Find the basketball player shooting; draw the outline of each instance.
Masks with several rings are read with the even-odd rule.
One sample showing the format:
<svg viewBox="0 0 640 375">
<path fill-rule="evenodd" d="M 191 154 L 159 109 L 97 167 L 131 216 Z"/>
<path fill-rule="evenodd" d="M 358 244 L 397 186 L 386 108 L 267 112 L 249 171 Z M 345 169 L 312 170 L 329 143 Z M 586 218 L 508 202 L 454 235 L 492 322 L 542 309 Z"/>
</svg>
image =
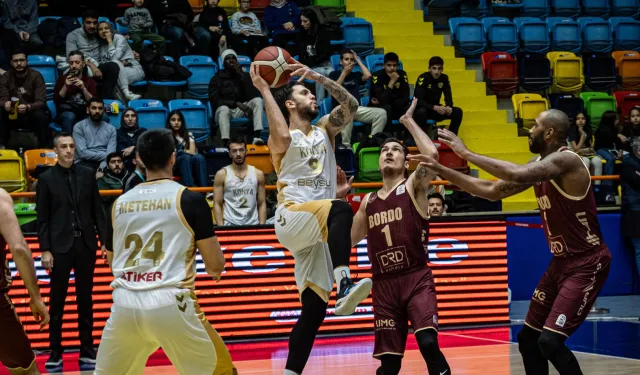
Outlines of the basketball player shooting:
<svg viewBox="0 0 640 375">
<path fill-rule="evenodd" d="M 379 159 L 379 166 L 383 179 L 383 188 L 367 195 L 355 216 L 351 234 L 353 247 L 367 235 L 367 248 L 372 267 L 375 346 L 373 356 L 381 360 L 381 367 L 377 369 L 376 375 L 397 375 L 400 370 L 408 333 L 408 321 L 410 321 L 421 353 L 427 364 L 430 375 L 450 375 L 450 369 L 446 360 L 439 348 L 437 334 L 437 302 L 432 271 L 427 265 L 428 259 L 427 249 L 429 229 L 429 207 L 427 191 L 434 174 L 421 165 L 408 178 L 408 150 L 396 138 L 389 138 L 383 143 Z M 412 135 L 421 154 L 428 155 L 434 160 L 438 160 L 438 151 L 430 139 L 412 118 L 418 100 L 414 98 L 410 108 L 399 120 Z"/>
<path fill-rule="evenodd" d="M 533 186 L 539 207 L 543 227 L 553 258 L 534 292 L 523 328 L 518 335 L 519 348 L 527 375 L 549 374 L 549 360 L 561 375 L 571 375 L 582 374 L 578 361 L 569 348 L 565 345 L 565 341 L 586 318 L 608 276 L 610 266 L 611 254 L 602 237 L 589 171 L 578 155 L 566 148 L 566 141 L 570 124 L 568 116 L 562 111 L 551 109 L 540 114 L 529 134 L 529 147 L 531 152 L 540 155 L 524 166 L 487 157 L 470 151 L 457 136 L 446 130 L 439 130 L 439 140 L 448 145 L 461 157 L 502 180 L 495 181 L 483 180 L 459 173 L 441 165 L 430 155 L 417 155 L 411 158 L 471 194 L 492 200 L 499 200 L 519 193 Z"/>
<path fill-rule="evenodd" d="M 278 175 L 278 201 L 275 228 L 278 241 L 290 251 L 295 260 L 295 275 L 302 305 L 301 315 L 290 336 L 288 358 L 284 374 L 298 374 L 302 373 L 311 351 L 316 334 L 325 317 L 329 299 L 335 278 L 338 287 L 335 315 L 353 315 L 358 304 L 368 297 L 371 289 L 371 280 L 365 278 L 355 284 L 350 277 L 349 265 L 351 249 L 350 234 L 353 218 L 351 206 L 343 200 L 350 189 L 350 182 L 345 179 L 337 186 L 337 166 L 333 149 L 336 135 L 351 121 L 358 107 L 358 102 L 341 85 L 294 61 L 287 68 L 293 71 L 291 75 L 301 77 L 297 82 L 288 83 L 276 93 L 277 99 L 272 94 L 268 83 L 260 76 L 259 65 L 254 62 L 251 68 L 251 76 L 254 84 L 264 98 L 270 133 L 268 144 L 275 170 Z M 318 107 L 314 95 L 300 83 L 305 77 L 323 85 L 340 104 L 329 114 L 321 118 L 315 127 L 310 122 L 318 115 Z"/>
<path fill-rule="evenodd" d="M 237 373 L 225 344 L 209 323 L 198 305 L 194 289 L 196 274 L 196 247 L 200 252 L 208 274 L 219 280 L 224 268 L 224 257 L 213 228 L 213 220 L 209 206 L 202 194 L 190 191 L 172 180 L 176 155 L 174 139 L 169 129 L 153 129 L 142 134 L 137 142 L 136 149 L 146 168 L 147 182 L 138 185 L 117 199 L 112 208 L 113 237 L 106 240 L 107 256 L 114 275 L 112 311 L 104 330 L 98 352 L 95 375 L 135 375 L 143 373 L 148 357 L 161 346 L 180 374 L 185 375 L 199 374 L 232 375 Z"/>
<path fill-rule="evenodd" d="M 0 363 L 5 366 L 11 375 L 40 375 L 35 359 L 35 357 L 27 337 L 15 311 L 12 303 L 7 293 L 11 283 L 11 274 L 6 257 L 6 250 L 7 244 L 30 297 L 29 306 L 36 321 L 40 323 L 41 331 L 49 322 L 49 314 L 45 305 L 42 300 L 37 281 L 32 254 L 23 236 L 13 209 L 13 200 L 5 190 L 0 188 L 0 248 L 0 324 L 2 334 L 0 336 Z"/>
</svg>

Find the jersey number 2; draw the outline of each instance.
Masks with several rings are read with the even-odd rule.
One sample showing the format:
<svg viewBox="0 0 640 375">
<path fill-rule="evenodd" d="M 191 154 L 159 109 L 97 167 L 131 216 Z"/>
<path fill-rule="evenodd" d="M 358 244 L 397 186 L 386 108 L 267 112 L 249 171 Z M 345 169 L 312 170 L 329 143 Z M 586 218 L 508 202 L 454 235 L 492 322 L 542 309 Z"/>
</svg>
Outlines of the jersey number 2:
<svg viewBox="0 0 640 375">
<path fill-rule="evenodd" d="M 130 255 L 125 264 L 125 268 L 133 267 L 139 265 L 140 258 L 145 259 L 149 259 L 153 261 L 153 266 L 157 267 L 164 258 L 163 243 L 163 232 L 158 231 L 153 233 L 153 234 L 147 243 L 143 245 L 143 240 L 138 234 L 134 233 L 128 235 L 125 239 L 125 248 L 129 248 L 133 243 L 134 247 Z M 142 250 L 141 258 L 138 256 Z"/>
<path fill-rule="evenodd" d="M 241 197 L 240 200 L 240 204 L 239 208 L 248 208 L 247 204 L 248 200 L 246 197 Z"/>
</svg>

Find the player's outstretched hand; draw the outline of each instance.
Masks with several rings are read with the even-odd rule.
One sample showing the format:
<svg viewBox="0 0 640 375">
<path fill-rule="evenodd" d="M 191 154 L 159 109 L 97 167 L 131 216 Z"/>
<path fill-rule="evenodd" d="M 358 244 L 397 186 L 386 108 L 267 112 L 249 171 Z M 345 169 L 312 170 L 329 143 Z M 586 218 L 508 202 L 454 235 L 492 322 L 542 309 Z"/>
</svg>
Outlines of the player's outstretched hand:
<svg viewBox="0 0 640 375">
<path fill-rule="evenodd" d="M 455 134 L 447 129 L 440 128 L 438 131 L 438 140 L 450 147 L 460 158 L 466 159 L 467 155 L 469 151 L 468 149 L 461 139 Z"/>
<path fill-rule="evenodd" d="M 337 188 L 336 199 L 344 199 L 348 193 L 351 189 L 354 178 L 354 176 L 348 179 L 348 181 L 345 173 L 338 165 L 337 170 Z"/>
<path fill-rule="evenodd" d="M 250 70 L 250 76 L 252 80 L 254 87 L 260 91 L 267 89 L 267 90 L 270 89 L 269 84 L 262 77 L 259 72 L 259 65 L 255 64 L 256 63 L 251 63 Z"/>
<path fill-rule="evenodd" d="M 408 160 L 418 162 L 422 166 L 438 174 L 442 167 L 442 166 L 434 157 L 427 155 L 420 154 L 416 155 L 408 155 Z"/>
<path fill-rule="evenodd" d="M 299 62 L 294 59 L 290 59 L 293 63 L 288 64 L 288 68 L 292 71 L 291 76 L 300 77 L 297 82 L 301 82 L 305 79 L 309 79 L 313 81 L 317 81 L 322 75 L 314 71 L 307 66 Z"/>
<path fill-rule="evenodd" d="M 37 299 L 31 298 L 29 306 L 36 321 L 39 322 L 41 332 L 45 326 L 49 324 L 50 318 L 48 310 L 43 302 L 40 298 Z"/>
<path fill-rule="evenodd" d="M 414 97 L 409 108 L 408 109 L 405 114 L 400 117 L 399 122 L 406 126 L 408 125 L 410 120 L 413 118 L 413 114 L 417 106 L 418 100 L 418 99 Z"/>
</svg>

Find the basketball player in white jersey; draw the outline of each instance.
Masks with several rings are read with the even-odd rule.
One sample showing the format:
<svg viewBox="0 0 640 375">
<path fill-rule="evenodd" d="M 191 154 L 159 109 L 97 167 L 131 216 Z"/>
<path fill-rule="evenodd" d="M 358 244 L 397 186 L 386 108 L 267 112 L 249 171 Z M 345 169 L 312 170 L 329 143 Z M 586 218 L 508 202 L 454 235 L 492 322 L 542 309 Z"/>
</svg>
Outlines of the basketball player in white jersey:
<svg viewBox="0 0 640 375">
<path fill-rule="evenodd" d="M 353 118 L 359 104 L 341 85 L 296 62 L 289 65 L 293 76 L 301 77 L 297 83 L 290 83 L 276 92 L 277 101 L 267 83 L 258 73 L 258 66 L 254 64 L 251 70 L 251 76 L 254 84 L 264 98 L 270 133 L 268 144 L 275 169 L 278 175 L 278 203 L 275 228 L 278 239 L 295 257 L 295 274 L 302 304 L 301 316 L 291 332 L 289 343 L 289 352 L 284 375 L 301 374 L 308 359 L 318 330 L 324 319 L 330 295 L 333 289 L 334 277 L 338 286 L 335 315 L 353 315 L 358 304 L 369 295 L 372 283 L 370 279 L 363 279 L 356 284 L 350 278 L 349 263 L 351 251 L 350 236 L 353 214 L 351 207 L 343 200 L 350 189 L 350 183 L 344 178 L 341 184 L 337 186 L 337 166 L 334 153 L 335 137 Z M 314 95 L 300 83 L 305 77 L 326 88 L 339 104 L 330 114 L 321 118 L 315 127 L 310 122 L 318 115 L 318 106 Z"/>
<path fill-rule="evenodd" d="M 172 173 L 175 162 L 175 144 L 171 132 L 166 129 L 152 129 L 141 135 L 136 146 L 147 172 L 147 180 L 118 198 L 112 210 L 113 237 L 106 240 L 108 260 L 115 278 L 111 285 L 114 289 L 112 312 L 104 330 L 97 357 L 95 375 L 129 375 L 142 374 L 149 355 L 161 347 L 181 375 L 205 374 L 224 375 L 237 374 L 225 344 L 208 322 L 197 302 L 194 287 L 196 275 L 196 247 L 200 252 L 208 273 L 218 281 L 224 269 L 224 257 L 213 229 L 213 222 L 209 207 L 203 195 L 190 191 L 172 180 Z"/>
<path fill-rule="evenodd" d="M 265 224 L 266 218 L 265 178 L 263 172 L 245 163 L 246 157 L 246 144 L 242 136 L 231 140 L 229 147 L 229 154 L 232 160 L 232 164 L 223 168 L 216 173 L 214 180 L 214 214 L 218 226 L 229 225 L 235 226 Z"/>
</svg>

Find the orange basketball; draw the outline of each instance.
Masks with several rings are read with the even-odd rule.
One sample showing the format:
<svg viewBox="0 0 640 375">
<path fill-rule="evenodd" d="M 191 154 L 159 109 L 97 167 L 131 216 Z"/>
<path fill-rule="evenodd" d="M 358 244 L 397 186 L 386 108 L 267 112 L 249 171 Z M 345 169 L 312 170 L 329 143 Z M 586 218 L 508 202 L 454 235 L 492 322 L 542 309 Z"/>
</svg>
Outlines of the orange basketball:
<svg viewBox="0 0 640 375">
<path fill-rule="evenodd" d="M 255 56 L 254 63 L 259 66 L 259 73 L 264 80 L 268 83 L 271 88 L 277 88 L 283 86 L 289 81 L 291 72 L 288 65 L 293 62 L 293 60 L 287 51 L 275 46 L 271 46 L 263 49 Z"/>
</svg>

